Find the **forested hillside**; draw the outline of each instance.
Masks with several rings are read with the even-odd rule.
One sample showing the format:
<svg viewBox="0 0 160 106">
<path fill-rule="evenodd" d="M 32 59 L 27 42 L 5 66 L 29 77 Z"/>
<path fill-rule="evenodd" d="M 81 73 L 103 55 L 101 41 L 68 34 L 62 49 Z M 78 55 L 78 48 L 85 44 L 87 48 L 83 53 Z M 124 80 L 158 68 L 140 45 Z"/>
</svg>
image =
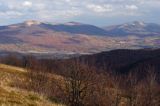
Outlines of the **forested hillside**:
<svg viewBox="0 0 160 106">
<path fill-rule="evenodd" d="M 25 80 L 20 80 L 13 84 L 18 88 L 44 95 L 50 100 L 57 101 L 57 103 L 62 103 L 68 106 L 130 106 L 160 106 L 160 79 L 159 77 L 160 73 L 159 69 L 160 51 L 159 49 L 155 50 L 152 49 L 142 50 L 117 50 L 91 55 L 82 56 L 70 59 L 57 60 L 47 59 L 38 59 L 32 56 L 22 57 L 17 57 L 13 55 L 1 58 L 1 62 L 3 63 L 21 67 L 23 67 L 27 70 Z"/>
</svg>

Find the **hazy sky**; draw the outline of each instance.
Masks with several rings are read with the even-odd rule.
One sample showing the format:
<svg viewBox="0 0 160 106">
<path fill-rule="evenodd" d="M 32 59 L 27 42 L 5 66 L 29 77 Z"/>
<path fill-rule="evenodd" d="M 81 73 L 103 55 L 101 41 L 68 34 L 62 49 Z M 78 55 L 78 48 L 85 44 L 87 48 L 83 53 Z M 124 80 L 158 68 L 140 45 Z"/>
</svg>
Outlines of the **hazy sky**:
<svg viewBox="0 0 160 106">
<path fill-rule="evenodd" d="M 118 24 L 127 22 L 136 21 L 136 20 L 141 21 L 159 23 L 160 25 L 160 0 L 0 0 L 0 25 L 5 25 L 14 23 L 18 23 L 23 21 L 32 19 L 37 20 L 54 23 L 64 22 L 75 21 L 92 24 L 96 25 L 103 26 L 114 24 Z"/>
</svg>

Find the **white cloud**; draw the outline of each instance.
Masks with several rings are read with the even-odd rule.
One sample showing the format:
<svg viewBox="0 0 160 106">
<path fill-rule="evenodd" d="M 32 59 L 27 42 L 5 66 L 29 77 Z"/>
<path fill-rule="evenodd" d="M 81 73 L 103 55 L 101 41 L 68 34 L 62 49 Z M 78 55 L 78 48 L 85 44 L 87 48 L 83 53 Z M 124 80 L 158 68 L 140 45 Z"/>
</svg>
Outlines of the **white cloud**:
<svg viewBox="0 0 160 106">
<path fill-rule="evenodd" d="M 0 0 L 0 20 L 4 20 L 4 16 L 15 17 L 19 18 L 20 20 L 31 19 L 31 18 L 35 19 L 39 19 L 47 21 L 64 20 L 69 20 L 69 21 L 73 19 L 78 20 L 84 20 L 93 16 L 96 17 L 106 19 L 109 17 L 115 19 L 118 17 L 123 17 L 130 16 L 130 17 L 134 16 L 142 18 L 145 17 L 145 18 L 152 15 L 156 14 L 157 12 L 160 8 L 160 0 L 82 0 L 32 0 Z M 160 17 L 158 17 L 156 18 L 160 18 Z M 142 16 L 139 15 L 144 15 Z"/>
<path fill-rule="evenodd" d="M 138 10 L 138 7 L 135 5 L 126 5 L 125 8 L 129 10 Z"/>
<path fill-rule="evenodd" d="M 64 0 L 67 2 L 71 2 L 71 0 Z"/>
<path fill-rule="evenodd" d="M 91 4 L 87 5 L 87 8 L 93 11 L 98 13 L 111 12 L 113 10 L 112 5 L 108 4 L 102 5 Z"/>
<path fill-rule="evenodd" d="M 61 11 L 57 10 L 52 10 L 52 12 L 51 12 L 47 10 L 44 10 L 36 12 L 36 15 L 38 19 L 45 21 L 45 20 L 50 21 L 54 21 L 52 20 L 56 21 L 60 19 L 61 20 L 67 20 L 68 18 L 72 18 L 78 16 L 82 14 L 82 12 L 78 10 L 59 10 Z"/>
<path fill-rule="evenodd" d="M 28 7 L 32 7 L 32 2 L 28 1 L 24 1 L 22 5 Z"/>
<path fill-rule="evenodd" d="M 14 11 L 8 11 L 4 12 L 0 12 L 0 16 L 2 17 L 9 18 L 17 18 L 22 16 L 24 15 L 20 12 Z"/>
</svg>

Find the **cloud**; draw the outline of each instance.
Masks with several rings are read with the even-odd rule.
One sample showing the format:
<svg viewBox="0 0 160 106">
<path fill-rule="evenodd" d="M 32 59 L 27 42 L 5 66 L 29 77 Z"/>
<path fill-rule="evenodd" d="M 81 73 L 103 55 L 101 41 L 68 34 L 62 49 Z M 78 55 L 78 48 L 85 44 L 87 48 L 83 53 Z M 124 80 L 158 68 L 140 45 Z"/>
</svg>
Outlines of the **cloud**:
<svg viewBox="0 0 160 106">
<path fill-rule="evenodd" d="M 28 7 L 32 7 L 32 2 L 28 1 L 25 1 L 21 4 L 24 6 Z"/>
<path fill-rule="evenodd" d="M 12 17 L 16 17 L 18 21 L 19 20 L 31 19 L 31 18 L 40 20 L 51 21 L 57 21 L 57 20 L 61 21 L 66 20 L 70 21 L 77 20 L 85 20 L 85 18 L 91 19 L 90 18 L 92 17 L 104 19 L 106 19 L 106 20 L 111 17 L 112 19 L 116 19 L 117 17 L 121 17 L 126 18 L 127 16 L 130 17 L 148 18 L 152 16 L 153 17 L 157 15 L 157 10 L 160 10 L 160 0 L 83 0 L 83 3 L 82 0 L 0 0 L 0 20 L 4 20 L 4 16 L 11 19 L 12 21 Z M 157 19 L 160 18 L 160 17 L 157 17 Z"/>
<path fill-rule="evenodd" d="M 49 21 L 61 19 L 62 20 L 66 20 L 66 19 L 81 15 L 81 11 L 75 10 L 63 10 L 62 12 L 62 9 L 60 13 L 59 10 L 53 10 L 52 12 L 45 10 L 41 10 L 43 11 L 36 12 L 36 15 L 38 19 L 43 20 L 48 20 Z"/>
<path fill-rule="evenodd" d="M 0 12 L 0 16 L 2 17 L 9 18 L 17 18 L 22 16 L 24 15 L 20 12 L 14 11 L 8 11 L 4 12 Z"/>
<path fill-rule="evenodd" d="M 112 5 L 107 4 L 103 5 L 89 4 L 88 3 L 87 8 L 90 9 L 90 10 L 98 13 L 111 12 L 113 10 Z"/>
<path fill-rule="evenodd" d="M 128 10 L 138 10 L 138 7 L 135 5 L 127 5 L 124 7 Z"/>
</svg>

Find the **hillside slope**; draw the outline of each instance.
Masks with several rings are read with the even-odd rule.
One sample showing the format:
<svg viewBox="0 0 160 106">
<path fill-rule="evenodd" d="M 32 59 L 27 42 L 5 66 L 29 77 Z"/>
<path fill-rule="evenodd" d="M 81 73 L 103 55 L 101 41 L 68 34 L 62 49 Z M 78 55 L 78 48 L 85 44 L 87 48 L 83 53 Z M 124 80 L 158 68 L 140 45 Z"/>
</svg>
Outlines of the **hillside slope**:
<svg viewBox="0 0 160 106">
<path fill-rule="evenodd" d="M 84 61 L 85 61 L 92 66 L 96 67 L 98 69 L 102 68 L 100 69 L 107 71 L 113 70 L 112 71 L 112 72 L 125 73 L 132 72 L 136 70 L 139 71 L 138 74 L 143 76 L 149 68 L 154 68 L 154 69 L 159 76 L 160 70 L 159 72 L 160 66 L 159 67 L 160 61 L 160 49 L 149 49 L 133 50 L 129 50 L 121 49 L 119 50 L 115 50 L 107 52 L 104 52 L 92 55 L 85 56 L 79 57 Z"/>
<path fill-rule="evenodd" d="M 51 102 L 44 97 L 38 94 L 31 92 L 20 89 L 13 86 L 13 81 L 15 81 L 17 79 L 23 79 L 25 73 L 25 69 L 11 66 L 0 64 L 0 105 L 7 106 L 38 106 L 62 106 L 62 105 L 54 103 Z"/>
</svg>

